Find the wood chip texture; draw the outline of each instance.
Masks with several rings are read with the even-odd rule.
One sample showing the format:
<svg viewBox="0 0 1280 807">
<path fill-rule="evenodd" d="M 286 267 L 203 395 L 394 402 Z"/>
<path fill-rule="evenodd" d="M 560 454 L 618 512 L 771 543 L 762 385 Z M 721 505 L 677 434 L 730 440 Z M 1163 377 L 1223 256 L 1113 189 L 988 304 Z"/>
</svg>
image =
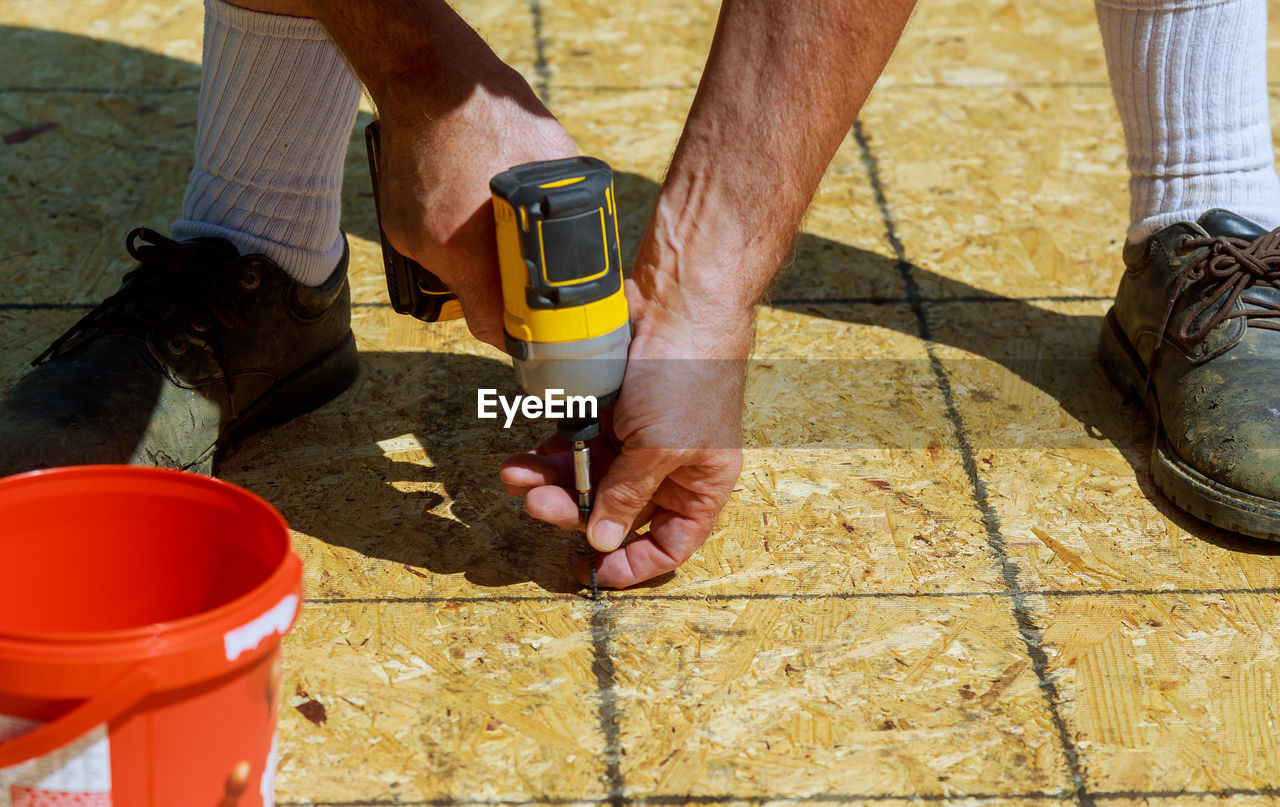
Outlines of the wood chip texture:
<svg viewBox="0 0 1280 807">
<path fill-rule="evenodd" d="M 746 466 L 709 542 L 673 576 L 590 603 L 568 571 L 582 550 L 581 536 L 535 523 L 496 481 L 501 459 L 534 446 L 548 429 L 520 421 L 509 431 L 474 417 L 475 389 L 516 390 L 507 357 L 470 339 L 463 323 L 424 325 L 389 310 L 362 139 L 353 131 L 342 192 L 362 375 L 350 391 L 314 413 L 248 438 L 225 462 L 224 476 L 267 497 L 287 518 L 304 565 L 308 605 L 286 644 L 276 800 L 283 805 L 674 804 L 1252 805 L 1273 803 L 1280 786 L 1280 550 L 1210 528 L 1174 510 L 1150 484 L 1146 416 L 1110 387 L 1093 357 L 1096 335 L 1118 278 L 1127 207 L 1125 153 L 1090 4 L 1035 0 L 932 0 L 921 5 L 854 129 L 840 146 L 760 316 L 746 384 Z M 199 0 L 0 1 L 0 393 L 28 371 L 28 361 L 115 286 L 130 265 L 121 242 L 134 225 L 166 230 L 178 214 L 191 163 L 198 95 L 202 8 Z M 634 259 L 717 25 L 715 0 L 663 0 L 634 4 L 592 0 L 451 2 L 540 93 L 584 150 L 615 165 L 624 255 Z"/>
</svg>

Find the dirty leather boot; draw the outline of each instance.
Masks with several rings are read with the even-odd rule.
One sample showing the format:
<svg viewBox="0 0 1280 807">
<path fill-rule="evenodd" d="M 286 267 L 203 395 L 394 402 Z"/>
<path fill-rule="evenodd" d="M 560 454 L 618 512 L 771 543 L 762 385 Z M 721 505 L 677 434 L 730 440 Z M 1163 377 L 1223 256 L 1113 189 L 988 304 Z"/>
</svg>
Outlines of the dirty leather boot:
<svg viewBox="0 0 1280 807">
<path fill-rule="evenodd" d="M 1155 428 L 1150 467 L 1157 487 L 1181 509 L 1223 528 L 1255 537 L 1280 540 L 1280 230 L 1270 232 L 1226 210 L 1211 210 L 1194 223 L 1180 222 L 1158 231 L 1143 243 L 1126 245 L 1123 256 L 1126 269 L 1102 330 L 1098 355 L 1115 385 L 1143 402 Z"/>
<path fill-rule="evenodd" d="M 0 475 L 70 464 L 127 463 L 210 472 L 229 442 L 251 430 L 300 415 L 335 397 L 352 383 L 359 367 L 351 328 L 346 249 L 331 277 L 317 289 L 296 283 L 265 255 L 243 255 L 227 240 L 207 237 L 178 242 L 141 227 L 130 233 L 125 246 L 140 264 L 126 275 L 119 290 L 83 318 L 32 362 L 36 367 L 0 399 Z"/>
</svg>

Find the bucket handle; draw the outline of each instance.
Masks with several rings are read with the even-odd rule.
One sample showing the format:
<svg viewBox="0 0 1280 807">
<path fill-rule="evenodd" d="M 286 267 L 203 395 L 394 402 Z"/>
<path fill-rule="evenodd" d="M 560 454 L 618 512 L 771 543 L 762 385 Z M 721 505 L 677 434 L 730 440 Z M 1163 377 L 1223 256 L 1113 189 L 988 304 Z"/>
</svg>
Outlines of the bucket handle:
<svg viewBox="0 0 1280 807">
<path fill-rule="evenodd" d="M 156 677 L 154 670 L 145 663 L 132 668 L 95 695 L 62 716 L 14 739 L 0 744 L 0 770 L 44 756 L 74 741 L 100 724 L 109 723 L 150 693 Z"/>
</svg>

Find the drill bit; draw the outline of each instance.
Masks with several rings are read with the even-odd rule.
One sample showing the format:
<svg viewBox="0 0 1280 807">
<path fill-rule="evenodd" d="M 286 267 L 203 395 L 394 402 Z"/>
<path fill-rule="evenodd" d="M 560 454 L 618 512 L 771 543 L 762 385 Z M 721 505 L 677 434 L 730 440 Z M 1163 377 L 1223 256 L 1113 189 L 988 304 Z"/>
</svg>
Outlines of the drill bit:
<svg viewBox="0 0 1280 807">
<path fill-rule="evenodd" d="M 593 504 L 592 485 L 590 475 L 590 450 L 585 440 L 573 441 L 574 479 L 580 516 L 584 525 L 588 522 Z M 596 567 L 594 557 L 594 549 L 588 541 L 590 567 L 591 600 L 597 600 L 599 595 L 596 579 Z"/>
<path fill-rule="evenodd" d="M 574 479 L 580 516 L 585 524 L 590 515 L 593 504 L 592 485 L 590 475 L 590 449 L 585 441 L 580 440 L 573 442 Z"/>
<path fill-rule="evenodd" d="M 590 595 L 591 601 L 599 600 L 599 591 L 596 577 L 597 573 L 594 555 L 594 549 L 589 546 L 590 553 L 589 555 L 590 565 L 589 563 L 590 587 L 591 591 Z"/>
</svg>

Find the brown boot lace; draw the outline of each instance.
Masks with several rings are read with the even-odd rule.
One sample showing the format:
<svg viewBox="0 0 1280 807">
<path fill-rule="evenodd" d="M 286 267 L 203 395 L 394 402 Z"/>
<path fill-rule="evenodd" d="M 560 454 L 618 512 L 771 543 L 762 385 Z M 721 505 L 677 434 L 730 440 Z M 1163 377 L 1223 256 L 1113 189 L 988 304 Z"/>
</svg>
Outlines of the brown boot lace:
<svg viewBox="0 0 1280 807">
<path fill-rule="evenodd" d="M 1194 345 L 1227 320 L 1242 317 L 1254 327 L 1280 331 L 1280 304 L 1253 298 L 1250 303 L 1260 308 L 1232 310 L 1243 293 L 1253 286 L 1268 286 L 1280 289 L 1280 228 L 1251 241 L 1235 237 L 1189 238 L 1180 243 L 1179 251 L 1184 252 L 1205 247 L 1209 248 L 1178 274 L 1161 321 L 1147 369 L 1146 386 L 1150 389 L 1156 356 L 1168 334 L 1168 327 L 1177 301 L 1194 289 L 1200 290 L 1200 299 L 1191 305 L 1172 335 L 1184 345 Z M 1197 329 L 1191 326 L 1206 310 L 1219 306 Z"/>
<path fill-rule="evenodd" d="M 140 265 L 124 275 L 120 289 L 89 312 L 30 363 L 35 366 L 98 333 L 111 332 L 143 333 L 155 324 L 119 304 L 143 292 L 147 285 L 139 281 L 164 272 L 179 279 L 182 299 L 193 310 L 193 331 L 207 331 L 209 323 L 202 322 L 206 309 L 224 327 L 239 327 L 246 323 L 246 317 L 241 302 L 231 288 L 232 282 L 251 289 L 262 280 L 260 264 L 268 261 L 265 256 L 253 254 L 222 262 L 211 260 L 207 252 L 193 245 L 172 240 L 148 228 L 136 228 L 126 237 L 126 250 Z"/>
</svg>

